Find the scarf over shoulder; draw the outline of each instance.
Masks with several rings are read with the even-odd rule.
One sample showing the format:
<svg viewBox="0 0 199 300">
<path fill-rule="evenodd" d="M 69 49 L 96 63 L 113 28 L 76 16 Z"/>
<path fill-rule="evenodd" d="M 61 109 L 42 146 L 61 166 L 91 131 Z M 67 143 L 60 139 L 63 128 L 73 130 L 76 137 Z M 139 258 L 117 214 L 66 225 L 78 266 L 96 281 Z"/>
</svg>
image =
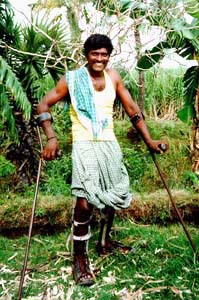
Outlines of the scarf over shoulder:
<svg viewBox="0 0 199 300">
<path fill-rule="evenodd" d="M 91 79 L 88 71 L 86 67 L 82 67 L 77 70 L 69 71 L 66 74 L 66 78 L 69 90 L 72 105 L 81 123 L 87 128 L 92 130 L 94 139 L 97 139 L 99 135 L 102 131 L 104 129 L 108 126 L 108 122 L 107 118 L 101 119 L 100 118 L 96 107 L 94 101 L 93 91 L 93 87 Z"/>
</svg>

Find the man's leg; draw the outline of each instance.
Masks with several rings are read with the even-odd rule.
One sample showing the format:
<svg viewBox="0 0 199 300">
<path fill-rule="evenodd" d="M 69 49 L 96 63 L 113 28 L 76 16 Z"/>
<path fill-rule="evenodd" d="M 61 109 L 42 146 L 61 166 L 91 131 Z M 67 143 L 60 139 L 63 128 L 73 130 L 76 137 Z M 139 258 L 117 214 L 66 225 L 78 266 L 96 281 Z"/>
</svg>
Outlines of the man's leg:
<svg viewBox="0 0 199 300">
<path fill-rule="evenodd" d="M 73 228 L 73 273 L 74 279 L 78 284 L 83 285 L 90 285 L 94 283 L 94 276 L 91 270 L 90 270 L 88 254 L 88 241 L 90 237 L 90 221 L 92 213 L 93 206 L 84 198 L 77 197 L 77 200 L 74 213 Z"/>
<path fill-rule="evenodd" d="M 115 213 L 115 209 L 111 207 L 107 207 L 101 211 L 101 222 L 99 238 L 97 246 L 97 250 L 99 254 L 104 255 L 106 255 L 108 251 L 109 253 L 110 243 L 110 234 L 113 223 Z"/>
<path fill-rule="evenodd" d="M 113 224 L 115 212 L 115 209 L 111 207 L 106 207 L 101 213 L 101 225 L 98 243 L 96 249 L 97 247 L 98 254 L 104 256 L 111 252 L 115 250 L 117 250 L 122 253 L 128 253 L 129 251 L 134 252 L 134 248 L 130 246 L 124 245 L 121 243 L 117 241 L 111 240 L 111 235 L 110 237 L 111 229 Z"/>
</svg>

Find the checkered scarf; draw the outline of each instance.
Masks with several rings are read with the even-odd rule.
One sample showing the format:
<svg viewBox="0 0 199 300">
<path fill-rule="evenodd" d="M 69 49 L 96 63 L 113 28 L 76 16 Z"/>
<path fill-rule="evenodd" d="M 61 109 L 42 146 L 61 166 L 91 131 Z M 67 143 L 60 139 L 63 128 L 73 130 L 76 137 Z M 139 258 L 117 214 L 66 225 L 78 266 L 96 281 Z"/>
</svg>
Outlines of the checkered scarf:
<svg viewBox="0 0 199 300">
<path fill-rule="evenodd" d="M 82 67 L 77 70 L 71 71 L 66 72 L 66 78 L 73 107 L 77 114 L 79 119 L 84 126 L 89 129 L 91 128 L 95 139 L 97 138 L 99 134 L 103 129 L 107 127 L 108 123 L 107 119 L 100 119 L 94 101 L 93 87 L 88 71 L 86 67 Z"/>
</svg>

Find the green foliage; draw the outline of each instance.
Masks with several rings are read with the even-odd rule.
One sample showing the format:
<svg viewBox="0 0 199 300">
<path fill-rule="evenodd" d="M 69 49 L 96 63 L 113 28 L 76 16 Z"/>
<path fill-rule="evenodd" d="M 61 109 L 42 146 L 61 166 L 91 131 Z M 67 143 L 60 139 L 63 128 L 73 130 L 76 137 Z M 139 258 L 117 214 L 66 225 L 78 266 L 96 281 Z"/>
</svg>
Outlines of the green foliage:
<svg viewBox="0 0 199 300">
<path fill-rule="evenodd" d="M 3 47 L 0 47 L 0 55 L 5 56 L 3 55 L 7 55 L 8 51 L 7 47 L 5 47 L 4 43 L 8 43 L 12 45 L 13 47 L 19 41 L 20 37 L 20 27 L 14 23 L 14 13 L 8 0 L 1 0 L 0 3 L 0 44 L 3 44 Z"/>
<path fill-rule="evenodd" d="M 32 82 L 31 86 L 32 92 L 32 97 L 35 99 L 39 99 L 38 103 L 42 98 L 43 98 L 45 94 L 46 94 L 52 89 L 55 87 L 55 82 L 49 73 L 47 74 L 41 78 Z"/>
<path fill-rule="evenodd" d="M 40 9 L 45 9 L 45 8 L 50 10 L 51 9 L 59 7 L 59 8 L 64 6 L 66 2 L 64 1 L 66 0 L 50 0 L 40 1 L 40 0 L 36 2 L 33 5 L 33 9 L 37 11 L 42 10 Z"/>
<path fill-rule="evenodd" d="M 199 18 L 199 4 L 197 0 L 183 0 L 183 3 L 185 7 L 186 12 L 192 16 L 192 17 Z"/>
<path fill-rule="evenodd" d="M 173 70 L 168 69 L 154 68 L 156 69 L 146 72 L 146 80 L 145 103 L 145 107 L 146 111 L 150 116 L 155 118 L 160 117 L 164 118 L 166 115 L 169 118 L 175 118 L 178 110 L 182 106 L 183 96 L 183 85 L 182 81 L 183 75 L 184 70 L 179 68 Z"/>
<path fill-rule="evenodd" d="M 0 14 L 3 16 L 0 22 L 0 30 L 1 34 L 0 43 L 0 73 L 0 89 L 1 95 L 0 104 L 0 108 L 2 112 L 2 122 L 9 127 L 10 138 L 18 142 L 17 137 L 18 139 L 15 120 L 17 119 L 17 126 L 24 121 L 17 118 L 18 114 L 15 115 L 16 110 L 20 110 L 23 114 L 25 119 L 29 120 L 31 113 L 31 104 L 35 109 L 35 105 L 47 90 L 47 83 L 42 90 L 42 84 L 51 82 L 50 87 L 52 87 L 53 79 L 58 80 L 65 70 L 66 66 L 66 59 L 68 51 L 66 47 L 66 32 L 65 27 L 58 17 L 52 20 L 47 17 L 41 20 L 37 17 L 34 18 L 33 24 L 19 27 L 14 25 L 13 11 L 10 8 L 9 1 L 4 1 L 0 5 Z M 61 54 L 65 61 L 57 60 Z"/>
<path fill-rule="evenodd" d="M 111 15 L 114 14 L 125 14 L 129 16 L 134 19 L 137 17 L 145 14 L 148 6 L 149 5 L 145 2 L 147 1 L 139 0 L 99 0 L 95 0 L 94 3 L 96 3 L 97 8 L 99 9 L 99 8 L 103 11 Z"/>
<path fill-rule="evenodd" d="M 193 66 L 187 70 L 184 76 L 184 106 L 182 109 L 178 111 L 178 116 L 182 121 L 186 122 L 190 121 L 190 119 L 194 117 L 196 113 L 194 108 L 195 106 L 195 99 L 199 85 L 199 67 L 197 66 Z"/>
<path fill-rule="evenodd" d="M 37 15 L 34 20 L 34 25 L 27 26 L 22 29 L 23 38 L 18 46 L 22 51 L 27 53 L 20 53 L 16 56 L 21 60 L 21 65 L 18 71 L 20 78 L 22 78 L 22 83 L 26 91 L 30 91 L 36 99 L 39 99 L 37 92 L 40 88 L 40 79 L 42 79 L 46 76 L 48 72 L 53 80 L 58 80 L 64 72 L 64 65 L 59 62 L 56 62 L 56 57 L 58 57 L 60 52 L 65 49 L 66 35 L 64 28 L 59 19 L 55 21 L 49 20 L 48 15 L 40 21 Z M 36 30 L 35 26 L 40 29 L 40 31 Z M 54 40 L 59 42 L 53 42 Z"/>
<path fill-rule="evenodd" d="M 159 62 L 164 56 L 164 50 L 163 52 L 165 45 L 166 44 L 161 42 L 151 50 L 145 52 L 145 55 L 142 55 L 140 59 L 138 60 L 137 65 L 136 67 L 139 69 L 145 70 L 149 69 Z"/>
<path fill-rule="evenodd" d="M 53 125 L 53 126 L 55 130 L 59 136 L 61 140 L 65 139 L 64 142 L 65 145 L 66 141 L 70 142 L 71 128 L 71 122 L 70 117 L 68 104 L 65 102 L 66 103 L 61 103 L 53 107 L 53 117 L 55 121 Z"/>
<path fill-rule="evenodd" d="M 152 118 L 164 118 L 166 115 L 169 118 L 176 118 L 177 112 L 183 105 L 183 77 L 185 70 L 181 68 L 171 69 L 164 69 L 159 67 L 155 67 L 145 72 L 145 112 Z M 133 98 L 137 103 L 139 99 L 138 71 L 134 71 L 130 73 L 124 70 L 119 70 L 122 77 L 125 82 L 126 86 L 130 92 Z"/>
<path fill-rule="evenodd" d="M 128 169 L 128 173 L 131 180 L 132 188 L 138 190 L 140 189 L 139 184 L 140 179 L 141 179 L 148 168 L 148 161 L 147 156 L 143 154 L 141 149 L 141 151 L 138 151 L 132 148 L 128 148 L 124 147 L 123 150 L 124 163 L 127 169 Z"/>
<path fill-rule="evenodd" d="M 25 93 L 20 82 L 16 76 L 16 75 L 12 70 L 5 60 L 1 57 L 0 58 L 0 109 L 3 123 L 7 122 L 9 131 L 11 135 L 12 138 L 13 136 L 17 142 L 18 137 L 15 125 L 15 120 L 13 114 L 10 98 L 15 101 L 17 107 L 23 112 L 26 119 L 29 119 L 30 117 L 31 110 L 31 106 L 26 94 Z"/>
<path fill-rule="evenodd" d="M 185 187 L 186 188 L 196 190 L 198 190 L 199 184 L 199 178 L 197 174 L 191 171 L 188 170 L 184 172 L 182 176 L 182 180 Z"/>
<path fill-rule="evenodd" d="M 181 189 L 185 188 L 185 181 L 183 180 L 184 172 L 191 170 L 191 159 L 189 149 L 190 132 L 188 124 L 177 121 L 154 121 L 146 119 L 147 125 L 153 139 L 158 140 L 164 140 L 168 142 L 170 146 L 169 151 L 163 155 L 157 155 L 157 159 L 170 188 L 175 189 Z M 147 193 L 151 193 L 164 187 L 156 168 L 144 142 L 135 137 L 131 142 L 127 135 L 130 125 L 128 121 L 124 120 L 115 122 L 115 132 L 121 147 L 124 154 L 124 161 L 129 174 L 132 191 Z M 192 184 L 190 181 L 186 183 L 187 188 L 189 184 L 190 189 L 194 189 Z"/>
<path fill-rule="evenodd" d="M 174 18 L 170 16 L 170 22 L 168 23 L 165 18 L 164 25 L 165 29 L 167 28 L 166 38 L 164 43 L 160 43 L 151 50 L 146 52 L 140 59 L 137 64 L 138 68 L 145 69 L 145 70 L 155 65 L 164 55 L 165 49 L 175 48 L 177 53 L 183 57 L 190 59 L 193 59 L 195 53 L 199 53 L 199 38 L 198 24 L 199 20 L 197 18 L 199 17 L 198 12 L 198 5 L 197 1 L 191 0 L 185 0 L 184 2 L 186 11 L 191 14 L 194 18 L 191 25 L 187 23 L 187 22 L 183 15 L 178 18 Z M 192 117 L 193 119 L 195 112 L 195 97 L 197 89 L 199 84 L 198 75 L 199 74 L 198 67 L 190 67 L 185 75 L 184 82 L 185 97 L 184 98 L 184 107 L 178 111 L 178 116 L 181 120 L 185 122 L 189 122 Z"/>
<path fill-rule="evenodd" d="M 76 3 L 72 3 L 72 1 L 71 0 L 68 4 L 67 2 L 67 18 L 69 23 L 71 36 L 71 42 L 73 43 L 78 42 L 81 38 L 81 30 L 79 26 L 77 11 L 77 8 Z"/>
<path fill-rule="evenodd" d="M 1 57 L 0 58 L 0 82 L 4 84 L 7 91 L 11 93 L 11 94 L 14 98 L 16 102 L 16 104 L 23 112 L 26 118 L 29 119 L 31 111 L 31 106 L 26 94 L 25 93 L 18 78 L 17 78 L 15 74 L 5 60 Z"/>
<path fill-rule="evenodd" d="M 4 177 L 14 174 L 15 170 L 15 168 L 13 164 L 4 157 L 5 156 L 0 155 L 0 177 Z"/>
<path fill-rule="evenodd" d="M 6 124 L 7 125 L 9 134 L 11 135 L 9 136 L 17 141 L 18 141 L 18 136 L 15 124 L 15 120 L 13 115 L 12 108 L 9 101 L 4 85 L 0 84 L 0 107 L 1 115 L 0 120 L 3 128 Z"/>
<path fill-rule="evenodd" d="M 44 180 L 41 185 L 41 191 L 45 194 L 60 195 L 58 194 L 69 195 L 70 193 L 70 188 L 71 178 L 72 168 L 71 159 L 70 155 L 66 155 L 64 154 L 61 158 L 53 161 L 48 162 L 45 169 L 43 174 Z"/>
</svg>

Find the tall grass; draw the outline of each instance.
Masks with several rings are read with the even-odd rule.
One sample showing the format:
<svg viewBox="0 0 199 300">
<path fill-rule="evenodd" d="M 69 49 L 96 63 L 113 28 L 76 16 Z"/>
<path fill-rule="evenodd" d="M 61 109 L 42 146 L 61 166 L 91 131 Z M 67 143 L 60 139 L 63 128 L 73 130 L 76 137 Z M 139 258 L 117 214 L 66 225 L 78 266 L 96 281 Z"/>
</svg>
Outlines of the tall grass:
<svg viewBox="0 0 199 300">
<path fill-rule="evenodd" d="M 172 119 L 176 119 L 176 112 L 182 107 L 183 101 L 183 75 L 185 71 L 183 68 L 169 69 L 164 69 L 160 67 L 145 71 L 145 113 L 151 118 L 158 119 L 156 118 Z M 124 70 L 120 70 L 120 73 L 124 81 L 134 100 L 139 104 L 139 90 L 138 75 L 138 71 L 133 71 L 132 73 L 128 73 Z"/>
</svg>

